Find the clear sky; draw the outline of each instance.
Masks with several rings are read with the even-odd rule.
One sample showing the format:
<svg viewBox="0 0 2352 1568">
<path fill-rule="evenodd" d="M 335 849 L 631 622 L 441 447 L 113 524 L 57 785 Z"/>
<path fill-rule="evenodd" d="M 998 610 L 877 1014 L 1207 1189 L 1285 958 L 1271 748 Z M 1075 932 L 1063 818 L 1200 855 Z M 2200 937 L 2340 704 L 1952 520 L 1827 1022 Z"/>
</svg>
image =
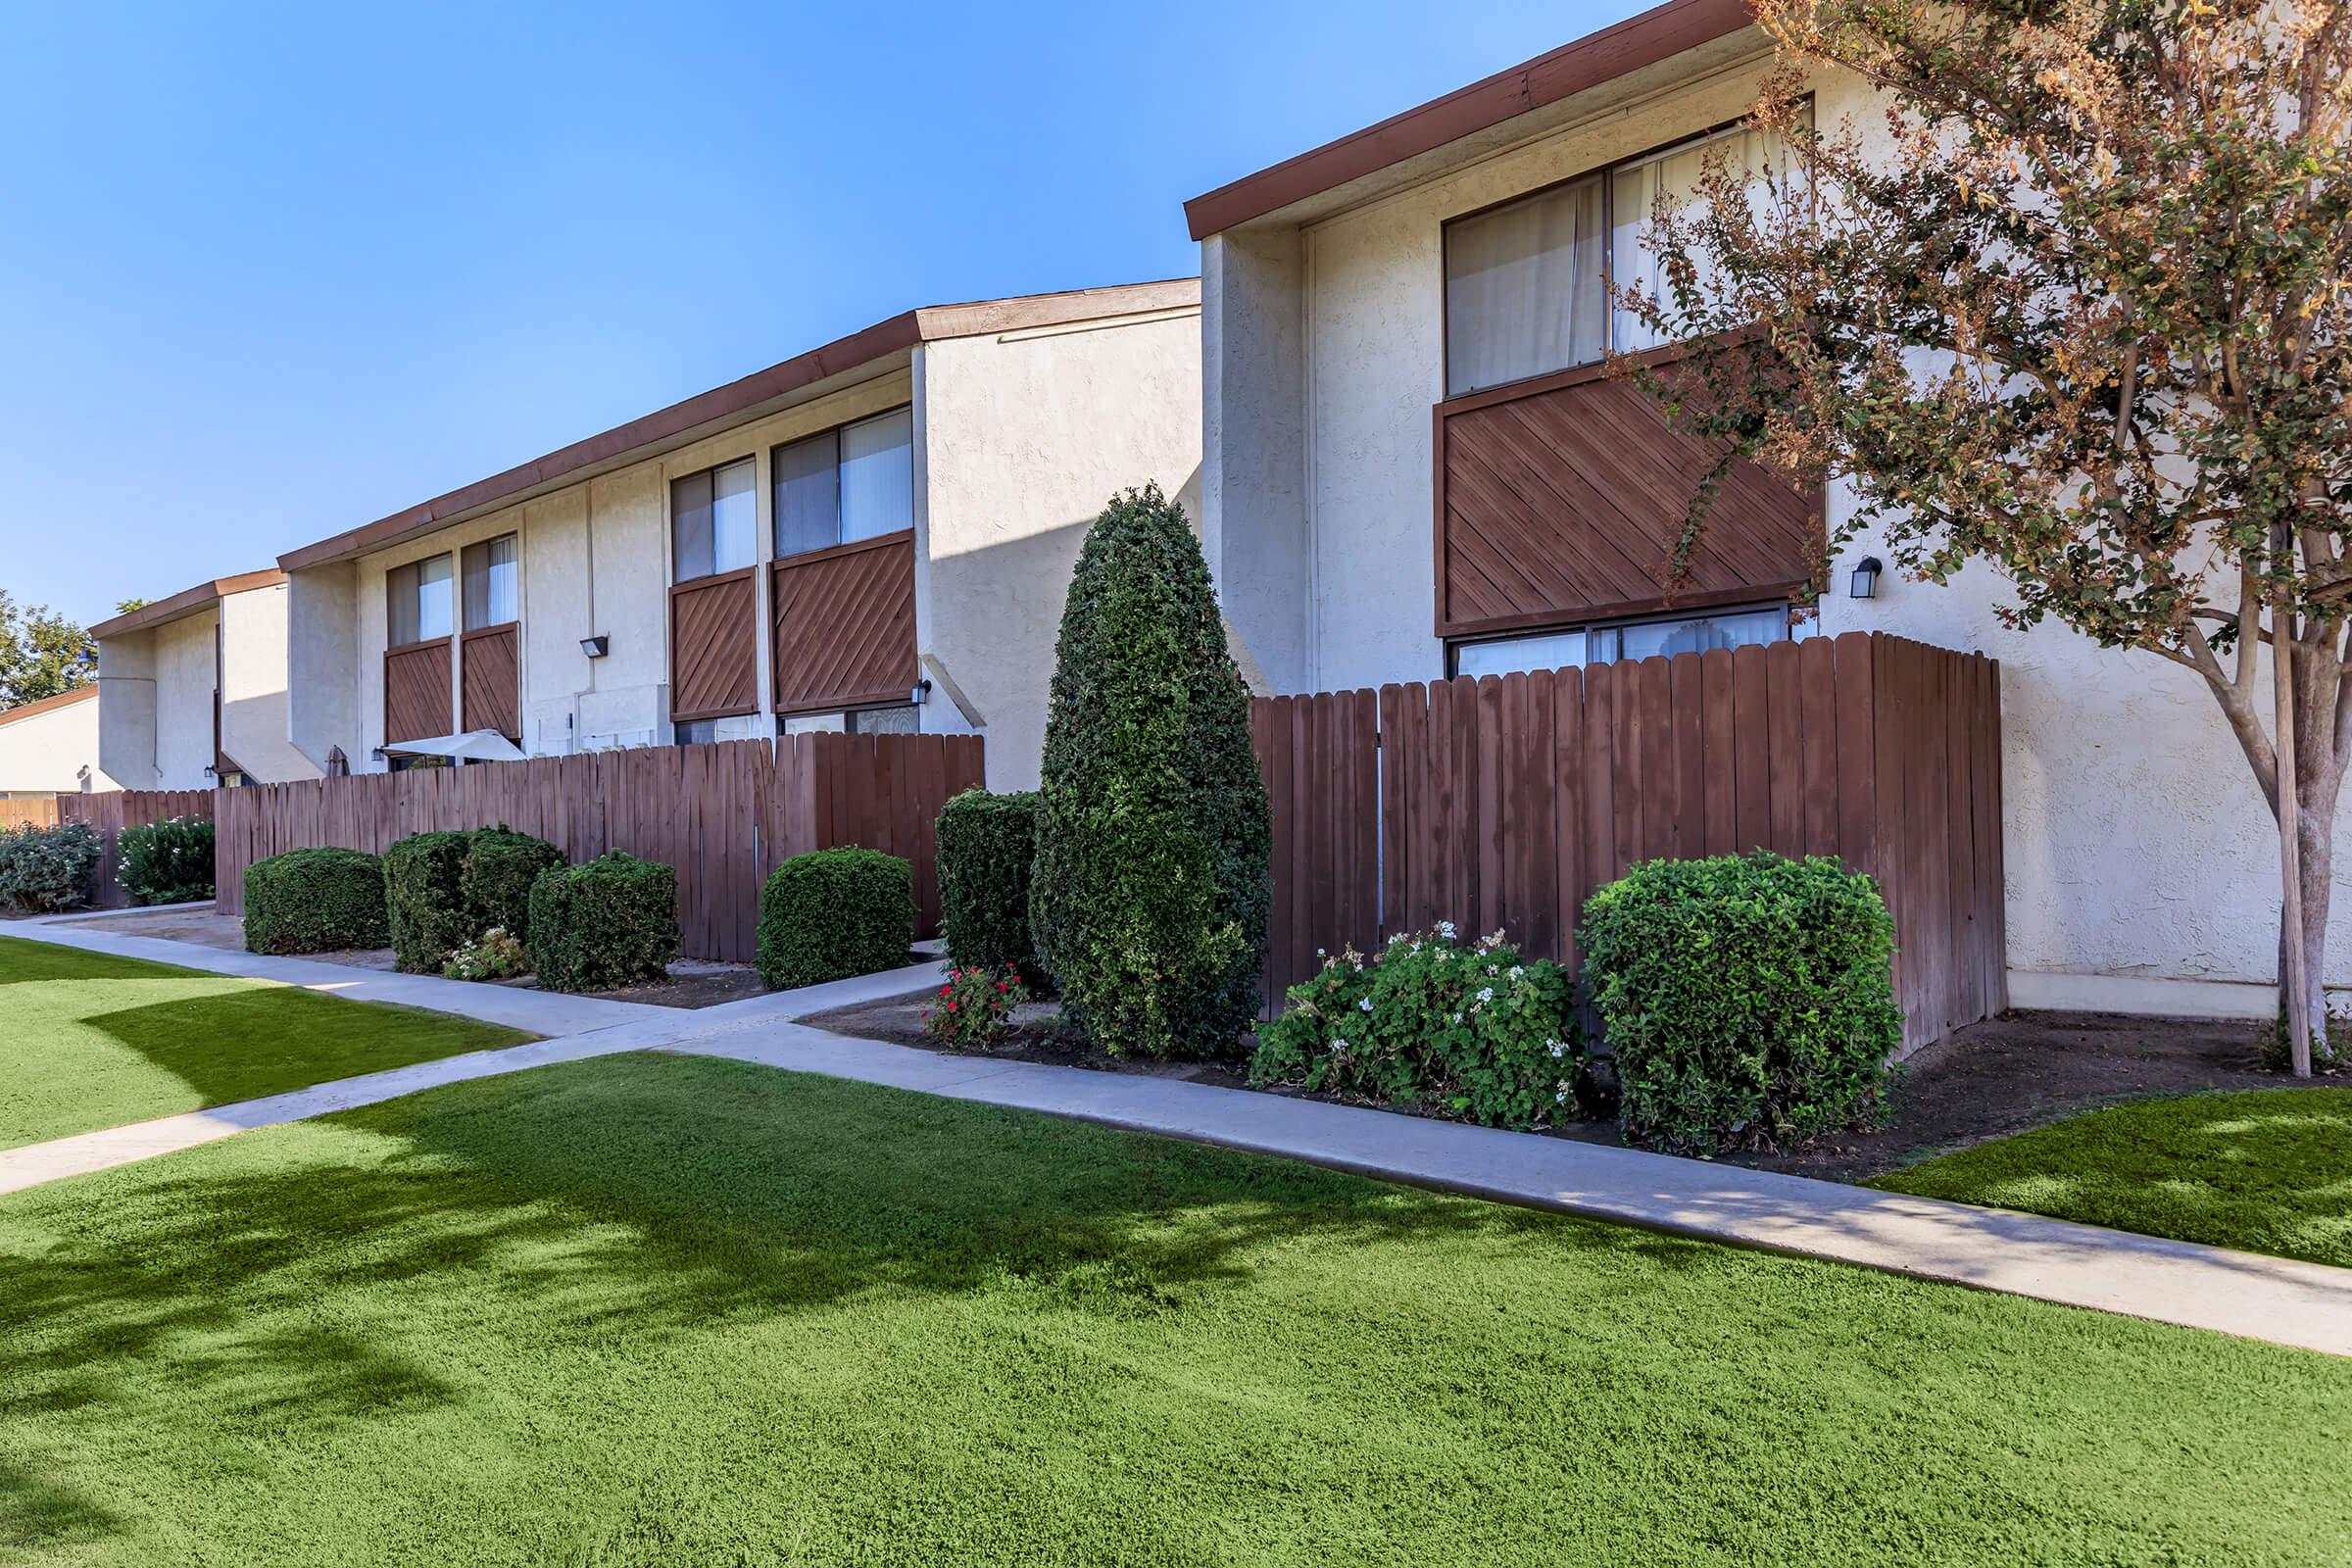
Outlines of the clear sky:
<svg viewBox="0 0 2352 1568">
<path fill-rule="evenodd" d="M 24 4 L 0 0 L 0 587 L 91 621 L 127 596 L 156 598 L 397 510 L 916 305 L 1195 273 L 1182 200 L 1642 9 L 1638 0 L 1218 0 L 1215 4 L 438 6 Z"/>
</svg>

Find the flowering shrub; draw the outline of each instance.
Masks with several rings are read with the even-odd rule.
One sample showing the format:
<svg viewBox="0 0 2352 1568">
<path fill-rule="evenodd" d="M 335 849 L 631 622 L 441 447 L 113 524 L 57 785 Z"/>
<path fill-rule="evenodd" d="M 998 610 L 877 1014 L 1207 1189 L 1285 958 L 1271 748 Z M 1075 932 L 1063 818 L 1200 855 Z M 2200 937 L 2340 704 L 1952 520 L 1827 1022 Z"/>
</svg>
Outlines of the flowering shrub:
<svg viewBox="0 0 2352 1568">
<path fill-rule="evenodd" d="M 215 825 L 209 817 L 177 816 L 155 822 L 125 826 L 118 836 L 119 883 L 134 904 L 152 906 L 207 900 L 215 895 Z"/>
<path fill-rule="evenodd" d="M 1451 1119 L 1518 1129 L 1535 1128 L 1573 1114 L 1584 1054 L 1574 1016 L 1572 977 L 1555 961 L 1524 958 L 1497 933 L 1464 946 L 1449 921 L 1428 933 L 1400 934 L 1368 958 L 1350 950 L 1327 959 L 1319 974 L 1289 989 L 1284 1015 L 1262 1030 L 1250 1074 L 1253 1086 L 1284 1085 L 1356 1101 L 1412 1106 Z"/>
<path fill-rule="evenodd" d="M 98 832 L 87 822 L 73 820 L 51 825 L 26 824 L 0 832 L 0 906 L 38 912 L 62 909 L 89 903 L 103 847 Z"/>
<path fill-rule="evenodd" d="M 1014 1007 L 1032 999 L 1014 964 L 954 968 L 922 1019 L 927 1032 L 954 1050 L 990 1047 L 1005 1033 Z"/>
<path fill-rule="evenodd" d="M 478 938 L 464 945 L 453 954 L 443 967 L 444 976 L 452 979 L 475 981 L 501 980 L 528 972 L 530 964 L 524 942 L 502 926 L 491 926 Z"/>
</svg>

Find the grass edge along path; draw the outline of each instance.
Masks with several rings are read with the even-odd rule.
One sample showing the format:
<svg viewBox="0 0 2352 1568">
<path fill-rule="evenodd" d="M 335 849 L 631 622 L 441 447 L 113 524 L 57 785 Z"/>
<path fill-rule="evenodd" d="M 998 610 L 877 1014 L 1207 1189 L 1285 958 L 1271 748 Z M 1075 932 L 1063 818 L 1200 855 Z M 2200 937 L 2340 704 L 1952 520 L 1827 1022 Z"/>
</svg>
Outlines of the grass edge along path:
<svg viewBox="0 0 2352 1568">
<path fill-rule="evenodd" d="M 347 999 L 298 988 L 0 935 L 0 1149 L 15 1148 L 474 1051 L 514 1045 L 536 1038 L 525 1032 L 444 1013 Z"/>
<path fill-rule="evenodd" d="M 2141 1234 L 2352 1268 L 2352 1088 L 2312 1087 L 2201 1094 L 2140 1101 L 2103 1108 L 1903 1167 L 1871 1180 L 1873 1188 L 2043 1215 Z"/>
<path fill-rule="evenodd" d="M 445 1088 L 0 1199 L 0 1557 L 32 1564 L 270 1560 L 274 1563 L 1218 1562 L 2329 1562 L 2352 1548 L 2335 1483 L 2352 1441 L 2352 1361 L 1845 1267 L 1401 1188 L 1282 1159 L 723 1059 L 631 1053 Z"/>
</svg>

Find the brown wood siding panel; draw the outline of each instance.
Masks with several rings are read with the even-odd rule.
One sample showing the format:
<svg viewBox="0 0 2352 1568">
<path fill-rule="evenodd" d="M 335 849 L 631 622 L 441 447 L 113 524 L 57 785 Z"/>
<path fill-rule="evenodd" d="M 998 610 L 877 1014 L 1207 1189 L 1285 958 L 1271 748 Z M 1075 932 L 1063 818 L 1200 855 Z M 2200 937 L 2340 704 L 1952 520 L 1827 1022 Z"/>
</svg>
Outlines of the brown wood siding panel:
<svg viewBox="0 0 2352 1568">
<path fill-rule="evenodd" d="M 1261 994 L 1271 1006 L 1327 953 L 1451 920 L 1466 935 L 1499 928 L 1529 954 L 1574 961 L 1577 923 L 1589 894 L 1644 856 L 1681 857 L 1768 846 L 1791 855 L 1832 854 L 1880 879 L 1901 942 L 1895 976 L 1908 1048 L 1925 1044 L 2006 1004 L 2000 847 L 1997 669 L 1985 659 L 1861 632 L 1839 638 L 1576 669 L 1258 700 L 1250 723 L 1272 808 L 1273 912 Z"/>
<path fill-rule="evenodd" d="M 819 710 L 906 700 L 917 679 L 912 534 L 908 532 L 777 561 L 772 567 L 774 707 L 781 712 Z"/>
<path fill-rule="evenodd" d="M 461 670 L 463 693 L 463 722 L 466 730 L 492 729 L 518 743 L 521 737 L 519 704 L 518 626 L 514 622 L 466 633 L 461 640 Z"/>
<path fill-rule="evenodd" d="M 759 887 L 776 863 L 790 855 L 853 842 L 906 857 L 911 861 L 919 934 L 935 932 L 939 916 L 933 822 L 948 797 L 983 781 L 984 744 L 977 736 L 821 736 L 679 748 L 654 748 L 187 794 L 186 801 L 215 814 L 220 908 L 241 913 L 243 870 L 256 860 L 296 848 L 335 845 L 377 853 L 413 831 L 507 824 L 551 840 L 575 863 L 613 848 L 669 864 L 678 870 L 681 939 L 687 956 L 738 960 L 755 956 Z M 131 802 L 127 809 L 170 815 L 171 797 Z M 118 830 L 124 806 L 94 806 L 91 812 L 116 811 Z M 75 799 L 116 803 L 112 795 Z"/>
<path fill-rule="evenodd" d="M 756 592 L 753 567 L 674 585 L 670 590 L 672 718 L 679 721 L 749 713 L 757 709 Z"/>
<path fill-rule="evenodd" d="M 1721 447 L 1673 430 L 1654 399 L 1630 380 L 1582 370 L 1437 405 L 1438 633 L 1451 635 L 1642 612 L 1668 605 L 1701 607 L 1782 595 L 1815 576 L 1822 554 L 1819 496 L 1792 488 L 1752 463 L 1736 464 L 1680 584 L 1668 595 L 1671 561 L 1689 504 Z"/>
<path fill-rule="evenodd" d="M 452 733 L 451 639 L 441 638 L 386 651 L 383 662 L 384 744 L 442 736 Z"/>
</svg>

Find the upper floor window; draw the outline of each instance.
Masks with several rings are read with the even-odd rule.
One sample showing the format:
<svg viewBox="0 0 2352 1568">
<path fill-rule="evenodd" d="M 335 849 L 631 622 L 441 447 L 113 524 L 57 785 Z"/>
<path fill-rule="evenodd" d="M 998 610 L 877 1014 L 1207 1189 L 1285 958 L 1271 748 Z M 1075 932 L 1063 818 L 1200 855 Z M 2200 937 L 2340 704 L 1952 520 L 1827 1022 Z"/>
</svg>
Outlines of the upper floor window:
<svg viewBox="0 0 2352 1568">
<path fill-rule="evenodd" d="M 519 616 L 517 536 L 512 533 L 466 547 L 463 556 L 462 588 L 464 604 L 464 624 L 469 631 L 515 621 Z"/>
<path fill-rule="evenodd" d="M 771 456 L 774 492 L 774 552 L 783 557 L 905 530 L 912 527 L 911 410 L 900 409 L 777 447 Z"/>
<path fill-rule="evenodd" d="M 1664 278 L 1664 259 L 1649 242 L 1650 220 L 1662 200 L 1670 210 L 1686 210 L 1703 200 L 1701 180 L 1709 155 L 1719 153 L 1761 193 L 1776 151 L 1760 131 L 1734 125 L 1602 170 L 1449 223 L 1445 235 L 1446 395 L 1451 397 L 1597 361 L 1612 348 L 1623 353 L 1654 346 L 1659 340 L 1634 313 L 1613 303 L 1612 287 L 1657 291 Z"/>
<path fill-rule="evenodd" d="M 747 458 L 674 480 L 671 487 L 674 581 L 682 582 L 754 565 L 757 530 L 755 460 Z"/>
<path fill-rule="evenodd" d="M 395 647 L 446 637 L 452 634 L 455 608 L 452 601 L 452 557 L 445 553 L 397 567 L 387 573 L 387 645 Z"/>
</svg>

